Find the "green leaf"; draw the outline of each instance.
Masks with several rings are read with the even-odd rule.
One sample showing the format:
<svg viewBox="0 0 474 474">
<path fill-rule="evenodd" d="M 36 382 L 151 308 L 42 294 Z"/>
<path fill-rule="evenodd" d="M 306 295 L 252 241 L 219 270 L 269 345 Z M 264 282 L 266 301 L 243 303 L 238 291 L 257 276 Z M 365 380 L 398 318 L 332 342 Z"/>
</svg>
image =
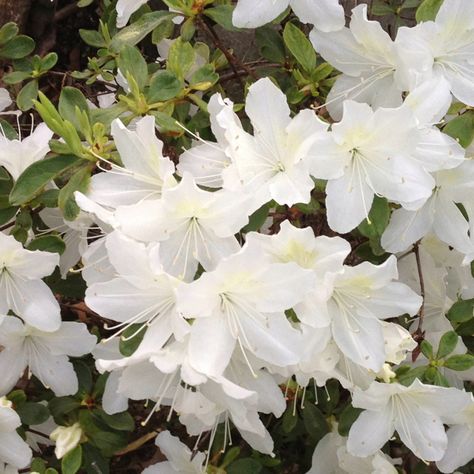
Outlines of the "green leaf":
<svg viewBox="0 0 474 474">
<path fill-rule="evenodd" d="M 233 25 L 232 18 L 233 12 L 235 7 L 232 5 L 217 5 L 217 6 L 210 8 L 204 10 L 204 14 L 208 17 L 228 31 L 242 31 L 241 29 L 237 28 Z"/>
<path fill-rule="evenodd" d="M 147 13 L 141 16 L 139 20 L 121 30 L 114 36 L 110 46 L 112 50 L 117 51 L 117 52 L 122 48 L 124 44 L 134 45 L 138 43 L 163 22 L 168 21 L 173 18 L 175 15 L 166 11 L 155 11 L 157 12 Z"/>
<path fill-rule="evenodd" d="M 164 70 L 163 71 L 159 71 L 153 75 L 147 94 L 147 98 L 150 103 L 166 101 L 178 96 L 183 87 L 182 83 L 173 72 Z"/>
<path fill-rule="evenodd" d="M 410 369 L 398 376 L 398 382 L 403 385 L 408 386 L 409 386 L 417 379 L 422 380 L 427 369 L 426 365 L 425 366 L 418 367 L 411 369 Z"/>
<path fill-rule="evenodd" d="M 471 144 L 474 139 L 474 111 L 469 111 L 461 115 L 448 122 L 444 128 L 443 127 L 443 132 L 449 135 L 454 138 L 465 148 L 466 148 Z"/>
<path fill-rule="evenodd" d="M 196 55 L 195 50 L 189 42 L 185 42 L 178 38 L 171 46 L 169 52 L 167 62 L 167 68 L 175 74 L 179 79 L 183 80 L 194 64 Z"/>
<path fill-rule="evenodd" d="M 83 456 L 84 460 L 83 465 L 86 470 L 87 474 L 109 474 L 110 470 L 108 461 L 101 453 L 98 449 L 88 443 L 83 445 Z"/>
<path fill-rule="evenodd" d="M 121 354 L 127 357 L 131 356 L 135 352 L 142 341 L 147 329 L 143 324 L 133 324 L 125 330 L 120 338 L 119 349 Z"/>
<path fill-rule="evenodd" d="M 357 419 L 362 411 L 362 409 L 353 407 L 351 404 L 348 404 L 341 413 L 339 420 L 338 427 L 338 431 L 341 436 L 348 436 L 349 431 L 352 425 Z"/>
<path fill-rule="evenodd" d="M 457 345 L 459 340 L 459 337 L 455 331 L 450 331 L 442 335 L 440 340 L 437 355 L 437 359 L 444 359 L 447 355 L 451 354 Z"/>
<path fill-rule="evenodd" d="M 31 426 L 32 425 L 36 425 L 46 422 L 50 416 L 50 413 L 47 407 L 39 403 L 30 402 L 26 402 L 17 407 L 16 410 L 23 424 Z"/>
<path fill-rule="evenodd" d="M 33 51 L 35 47 L 35 43 L 33 39 L 24 35 L 20 35 L 15 37 L 10 41 L 4 45 L 0 49 L 0 57 L 11 59 L 19 59 L 24 57 L 28 55 Z"/>
<path fill-rule="evenodd" d="M 39 458 L 33 458 L 33 459 L 30 466 L 31 472 L 36 472 L 40 474 L 44 474 L 44 473 L 46 469 L 46 462 L 43 460 Z"/>
<path fill-rule="evenodd" d="M 457 371 L 463 371 L 471 369 L 474 365 L 474 356 L 470 354 L 464 354 L 460 355 L 454 355 L 450 357 L 444 361 L 444 366 L 449 369 Z"/>
<path fill-rule="evenodd" d="M 447 318 L 452 322 L 457 323 L 462 323 L 467 321 L 474 317 L 474 299 L 470 299 L 466 300 L 460 300 L 453 304 L 449 310 L 447 314 Z"/>
<path fill-rule="evenodd" d="M 257 474 L 261 472 L 263 467 L 257 460 L 250 458 L 244 458 L 238 460 L 230 465 L 226 470 L 227 474 Z"/>
<path fill-rule="evenodd" d="M 64 87 L 61 92 L 59 100 L 58 109 L 62 117 L 73 124 L 77 131 L 81 131 L 82 128 L 75 110 L 78 109 L 85 112 L 90 121 L 90 113 L 86 98 L 79 89 L 72 87 Z"/>
<path fill-rule="evenodd" d="M 77 376 L 78 382 L 78 389 L 77 394 L 81 396 L 88 394 L 92 391 L 93 383 L 92 373 L 90 368 L 84 361 L 80 360 L 74 360 L 73 363 L 74 370 Z"/>
<path fill-rule="evenodd" d="M 28 244 L 27 249 L 32 251 L 36 250 L 47 251 L 47 252 L 63 254 L 66 248 L 65 243 L 61 237 L 54 235 L 46 235 L 38 237 L 33 240 Z"/>
<path fill-rule="evenodd" d="M 10 194 L 9 200 L 12 205 L 21 205 L 30 201 L 40 193 L 46 185 L 63 173 L 84 161 L 74 155 L 60 155 L 41 160 L 30 165 L 20 176 L 16 182 Z"/>
<path fill-rule="evenodd" d="M 416 14 L 416 19 L 418 23 L 423 21 L 427 21 L 434 20 L 444 0 L 424 0 L 418 8 Z"/>
<path fill-rule="evenodd" d="M 242 230 L 242 232 L 246 233 L 259 230 L 264 224 L 268 216 L 268 214 L 272 206 L 274 206 L 274 202 L 270 200 L 270 202 L 264 205 L 252 214 L 249 218 L 249 222 Z"/>
<path fill-rule="evenodd" d="M 292 404 L 290 404 L 285 411 L 282 418 L 282 426 L 283 432 L 287 434 L 291 433 L 298 423 L 299 418 L 297 413 L 294 412 Z"/>
<path fill-rule="evenodd" d="M 313 440 L 318 441 L 326 434 L 329 432 L 329 427 L 327 422 L 323 414 L 315 404 L 311 403 L 306 403 L 302 413 L 303 420 L 306 430 Z"/>
<path fill-rule="evenodd" d="M 172 20 L 172 18 L 168 18 L 162 22 L 153 30 L 152 37 L 152 43 L 156 45 L 164 39 L 170 38 L 173 34 L 175 25 Z"/>
<path fill-rule="evenodd" d="M 134 78 L 140 91 L 143 90 L 148 80 L 148 67 L 146 62 L 139 50 L 134 46 L 126 44 L 121 50 L 118 59 L 118 66 L 125 77 L 129 74 Z"/>
<path fill-rule="evenodd" d="M 83 41 L 87 44 L 94 47 L 99 48 L 104 48 L 108 45 L 103 37 L 98 31 L 94 30 L 79 29 L 79 33 Z"/>
<path fill-rule="evenodd" d="M 265 59 L 282 64 L 286 63 L 286 55 L 285 46 L 282 38 L 274 28 L 268 26 L 266 27 L 258 28 L 255 33 L 256 42 L 260 49 L 260 53 Z"/>
<path fill-rule="evenodd" d="M 98 414 L 100 417 L 107 425 L 115 430 L 122 431 L 133 431 L 135 427 L 135 423 L 133 417 L 126 411 L 110 415 L 99 409 Z"/>
<path fill-rule="evenodd" d="M 396 10 L 394 6 L 381 3 L 374 3 L 371 10 L 371 14 L 375 16 L 382 16 L 392 14 L 394 14 Z"/>
<path fill-rule="evenodd" d="M 43 71 L 47 71 L 53 68 L 56 64 L 58 60 L 58 56 L 56 52 L 51 52 L 44 56 L 41 60 L 41 70 Z"/>
<path fill-rule="evenodd" d="M 430 360 L 432 360 L 434 358 L 434 354 L 432 345 L 427 340 L 423 340 L 420 345 L 420 347 L 421 351 L 426 358 Z"/>
<path fill-rule="evenodd" d="M 224 469 L 237 459 L 239 456 L 241 451 L 241 447 L 235 446 L 229 449 L 228 449 L 222 462 L 220 466 L 221 469 Z"/>
<path fill-rule="evenodd" d="M 67 415 L 81 406 L 80 402 L 72 397 L 67 396 L 65 397 L 58 397 L 54 398 L 49 402 L 48 407 L 53 417 L 58 424 L 61 424 L 61 421 L 64 420 L 64 415 Z"/>
<path fill-rule="evenodd" d="M 194 89 L 203 90 L 207 90 L 216 83 L 219 79 L 219 75 L 215 71 L 215 67 L 211 64 L 207 64 L 197 70 L 191 77 L 189 81 L 191 85 Z"/>
<path fill-rule="evenodd" d="M 75 172 L 64 187 L 60 191 L 58 197 L 58 205 L 62 212 L 66 220 L 71 221 L 75 219 L 79 215 L 80 209 L 77 205 L 74 196 L 74 192 L 79 191 L 85 193 L 89 187 L 91 174 L 91 166 L 88 164 Z"/>
<path fill-rule="evenodd" d="M 2 79 L 5 84 L 16 84 L 21 82 L 31 77 L 33 72 L 29 71 L 14 71 L 12 72 L 7 74 L 3 76 L 3 79 Z"/>
<path fill-rule="evenodd" d="M 62 458 L 61 462 L 61 466 L 62 474 L 76 474 L 81 467 L 82 461 L 82 449 L 81 445 L 77 445 L 74 449 L 70 451 Z"/>
<path fill-rule="evenodd" d="M 406 9 L 417 8 L 420 4 L 421 0 L 405 0 L 400 8 L 402 10 Z"/>
<path fill-rule="evenodd" d="M 375 196 L 369 215 L 369 220 L 365 219 L 358 227 L 359 232 L 363 235 L 371 239 L 373 238 L 380 237 L 383 233 L 388 225 L 390 217 L 390 209 L 387 199 Z"/>
<path fill-rule="evenodd" d="M 285 27 L 283 34 L 284 42 L 286 46 L 299 63 L 306 71 L 310 71 L 316 67 L 316 53 L 311 43 L 300 29 L 290 22 L 288 22 Z"/>
<path fill-rule="evenodd" d="M 37 99 L 38 93 L 38 80 L 32 80 L 25 85 L 21 90 L 18 95 L 16 101 L 18 106 L 20 110 L 25 111 L 29 110 L 33 107 L 34 103 L 33 101 Z"/>
<path fill-rule="evenodd" d="M 19 30 L 17 25 L 13 22 L 8 22 L 3 25 L 0 29 L 0 45 L 3 45 L 11 40 L 18 34 Z"/>
</svg>

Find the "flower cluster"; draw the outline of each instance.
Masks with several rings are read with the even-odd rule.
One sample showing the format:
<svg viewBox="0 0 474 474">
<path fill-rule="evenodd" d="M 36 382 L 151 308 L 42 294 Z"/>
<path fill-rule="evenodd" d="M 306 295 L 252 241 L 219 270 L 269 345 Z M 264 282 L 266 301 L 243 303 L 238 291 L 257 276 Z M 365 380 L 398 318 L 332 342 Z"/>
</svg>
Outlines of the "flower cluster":
<svg viewBox="0 0 474 474">
<path fill-rule="evenodd" d="M 32 234 L 19 243 L 18 224 L 0 231 L 0 395 L 8 395 L 19 382 L 35 377 L 53 396 L 66 398 L 81 390 L 76 368 L 70 359 L 92 354 L 104 384 L 102 402 L 105 418 L 124 412 L 132 402 L 148 400 L 144 426 L 165 406 L 169 422 L 175 415 L 189 436 L 199 436 L 194 451 L 164 430 L 155 441 L 168 460 L 145 468 L 144 473 L 203 473 L 208 469 L 217 438 L 223 453 L 236 436 L 261 455 L 278 455 L 273 434 L 262 417 L 287 415 L 289 394 L 304 405 L 307 390 L 315 395 L 335 381 L 346 393 L 345 410 L 353 419 L 343 430 L 342 408 L 323 421 L 325 432 L 315 447 L 310 473 L 395 474 L 403 463 L 386 447 L 395 444 L 424 462 L 435 462 L 440 472 L 451 473 L 474 458 L 474 399 L 471 386 L 474 362 L 458 330 L 470 317 L 445 315 L 474 298 L 474 162 L 469 145 L 439 125 L 455 121 L 453 110 L 474 106 L 474 4 L 469 0 L 445 0 L 434 20 L 400 28 L 393 40 L 377 21 L 369 20 L 366 5 L 355 6 L 347 28 L 342 7 L 332 0 L 239 0 L 232 17 L 235 28 L 256 28 L 278 18 L 289 6 L 301 23 L 313 25 L 309 39 L 319 55 L 340 73 L 322 105 L 295 109 L 274 78 L 262 77 L 250 85 L 242 108 L 218 91 L 209 97 L 207 106 L 212 134 L 205 138 L 180 124 L 195 139 L 178 157 L 169 155 L 157 114 L 147 112 L 110 119 L 110 139 L 90 150 L 86 186 L 74 186 L 74 176 L 59 192 L 59 199 L 77 207 L 76 220 L 66 219 L 55 206 L 41 206 L 36 216 L 48 235 L 63 236 L 63 254 L 39 250 Z M 12 197 L 35 164 L 47 161 L 53 132 L 43 123 L 27 139 L 0 138 L 0 164 L 14 183 Z M 85 309 L 105 324 L 92 335 L 84 321 L 61 320 L 61 298 L 42 280 L 58 267 L 63 280 L 79 272 L 86 285 Z M 22 422 L 4 397 L 0 401 L 0 462 L 15 470 L 29 465 L 32 451 L 15 431 Z M 87 440 L 81 416 L 52 431 L 59 459 Z M 146 1 L 117 1 L 117 26 L 122 28 Z M 125 91 L 140 87 L 120 63 Z M 53 194 L 62 183 L 49 179 L 42 186 Z M 50 147 L 55 152 L 70 144 L 65 137 Z M 121 106 L 120 98 L 113 96 L 111 105 L 97 114 Z M 171 7 L 178 17 L 189 15 L 188 9 Z M 209 447 L 198 443 L 204 432 L 209 432 Z M 84 397 L 81 405 L 89 407 L 91 399 Z M 10 106 L 7 95 L 1 105 Z"/>
</svg>

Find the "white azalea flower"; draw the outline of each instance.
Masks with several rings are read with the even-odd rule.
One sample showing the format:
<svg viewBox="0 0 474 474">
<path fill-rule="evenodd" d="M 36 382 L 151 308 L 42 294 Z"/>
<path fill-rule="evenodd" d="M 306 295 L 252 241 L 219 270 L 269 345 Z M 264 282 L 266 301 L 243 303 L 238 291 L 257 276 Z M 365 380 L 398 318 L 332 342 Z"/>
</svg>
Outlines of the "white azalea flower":
<svg viewBox="0 0 474 474">
<path fill-rule="evenodd" d="M 117 15 L 117 27 L 122 28 L 126 26 L 132 14 L 148 2 L 148 0 L 118 0 L 116 7 Z"/>
<path fill-rule="evenodd" d="M 317 178 L 328 179 L 326 200 L 328 223 L 332 229 L 340 233 L 349 232 L 368 216 L 375 195 L 383 196 L 392 201 L 412 209 L 419 207 L 430 197 L 435 183 L 425 166 L 417 148 L 422 136 L 412 111 L 407 107 L 400 107 L 396 109 L 379 109 L 374 112 L 368 105 L 350 101 L 344 101 L 344 116 L 341 122 L 333 125 L 331 133 L 323 140 L 319 140 L 315 146 L 318 152 L 311 157 L 310 170 L 313 176 Z"/>
<path fill-rule="evenodd" d="M 83 323 L 63 322 L 58 330 L 51 332 L 44 332 L 22 323 L 18 318 L 8 316 L 0 326 L 0 345 L 4 347 L 0 354 L 0 368 L 3 375 L 0 381 L 0 393 L 7 393 L 12 389 L 27 367 L 30 373 L 36 376 L 46 387 L 50 387 L 57 396 L 71 395 L 77 392 L 78 388 L 77 376 L 72 365 L 69 361 L 68 356 L 78 357 L 90 353 L 96 342 L 96 337 L 91 335 Z"/>
<path fill-rule="evenodd" d="M 469 223 L 455 204 L 474 201 L 471 196 L 474 189 L 474 161 L 467 160 L 457 168 L 439 171 L 435 174 L 436 186 L 434 193 L 419 210 L 412 211 L 401 208 L 396 210 L 392 213 L 390 222 L 382 237 L 381 243 L 386 250 L 393 253 L 403 251 L 432 231 L 438 238 L 462 253 L 467 254 L 472 250 L 472 244 L 469 237 Z"/>
<path fill-rule="evenodd" d="M 267 78 L 259 80 L 250 87 L 246 100 L 245 110 L 252 124 L 254 132 L 253 136 L 246 132 L 239 121 L 224 108 L 217 117 L 218 124 L 225 130 L 225 138 L 228 144 L 226 154 L 231 157 L 232 166 L 228 167 L 224 173 L 224 188 L 237 189 L 242 187 L 244 191 L 253 194 L 257 208 L 273 199 L 279 204 L 291 205 L 302 202 L 307 204 L 311 198 L 310 194 L 314 186 L 307 167 L 307 158 L 317 136 L 325 134 L 328 125 L 320 120 L 311 109 L 303 110 L 293 118 L 290 117 L 290 109 L 285 95 Z"/>
<path fill-rule="evenodd" d="M 5 88 L 0 88 L 0 112 L 1 112 L 11 105 L 12 103 L 9 93 Z"/>
<path fill-rule="evenodd" d="M 55 455 L 57 459 L 61 459 L 69 452 L 75 448 L 80 442 L 83 436 L 83 432 L 80 424 L 81 423 L 77 422 L 70 426 L 58 426 L 50 435 L 51 440 L 55 441 Z"/>
<path fill-rule="evenodd" d="M 339 4 L 338 0 L 260 0 L 256 2 L 252 0 L 238 0 L 232 19 L 234 26 L 242 28 L 256 28 L 272 21 L 285 11 L 290 6 L 302 22 L 313 24 L 317 28 L 326 31 L 338 30 L 344 26 L 345 21 L 343 8 Z"/>
<path fill-rule="evenodd" d="M 44 158 L 46 154 L 50 151 L 49 143 L 54 133 L 42 122 L 36 128 L 32 134 L 25 138 L 9 140 L 0 133 L 0 166 L 4 166 L 15 181 L 21 175 L 24 170 L 32 164 Z"/>
<path fill-rule="evenodd" d="M 385 384 L 375 382 L 365 391 L 356 388 L 353 395 L 352 405 L 356 407 L 365 409 L 351 427 L 349 434 L 347 448 L 352 455 L 362 457 L 374 454 L 392 437 L 393 433 L 397 431 L 403 443 L 418 457 L 426 461 L 439 461 L 443 457 L 448 443 L 443 422 L 449 422 L 453 415 L 467 407 L 470 401 L 470 397 L 466 392 L 453 388 L 448 388 L 426 385 L 416 379 L 408 388 L 397 383 Z"/>
<path fill-rule="evenodd" d="M 158 199 L 161 195 L 164 187 L 176 185 L 173 175 L 174 171 L 174 165 L 168 158 L 163 156 L 163 143 L 156 137 L 154 116 L 147 116 L 137 121 L 135 130 L 128 130 L 119 119 L 112 121 L 111 132 L 124 167 L 111 164 L 113 169 L 94 175 L 91 180 L 91 184 L 87 196 L 98 204 L 114 209 L 120 206 L 131 205 L 146 199 Z"/>
<path fill-rule="evenodd" d="M 381 320 L 398 316 L 405 313 L 415 315 L 421 304 L 422 299 L 406 285 L 394 281 L 398 275 L 395 257 L 391 256 L 385 263 L 378 266 L 367 262 L 362 263 L 354 267 L 344 266 L 343 272 L 333 274 L 332 291 L 328 299 L 315 299 L 313 309 L 313 316 L 316 327 L 323 327 L 330 326 L 334 340 L 344 355 L 354 363 L 377 372 L 382 368 L 387 356 L 384 341 L 383 326 Z"/>
<path fill-rule="evenodd" d="M 225 129 L 219 123 L 218 117 L 222 113 L 228 121 L 233 121 L 237 124 L 240 124 L 239 119 L 233 110 L 233 103 L 228 99 L 223 99 L 220 93 L 216 93 L 209 100 L 208 106 L 211 128 L 217 142 L 210 142 L 201 140 L 194 143 L 192 147 L 181 155 L 177 169 L 182 177 L 185 172 L 189 173 L 194 177 L 196 184 L 212 188 L 219 188 L 223 186 L 223 179 L 222 175 L 224 171 L 231 163 L 231 159 L 226 153 L 229 143 L 225 136 Z"/>
<path fill-rule="evenodd" d="M 419 24 L 412 28 L 403 27 L 398 30 L 396 43 L 400 51 L 400 56 L 403 66 L 403 74 L 406 88 L 410 89 L 431 77 L 444 77 L 449 84 L 452 94 L 460 101 L 469 105 L 474 105 L 474 64 L 473 60 L 474 50 L 474 4 L 469 0 L 444 0 L 434 22 L 430 21 Z"/>
<path fill-rule="evenodd" d="M 474 400 L 471 395 L 471 403 L 462 411 L 456 417 L 455 423 L 447 430 L 448 446 L 443 458 L 436 463 L 436 464 L 441 473 L 451 473 L 456 469 L 465 465 L 474 457 Z"/>
<path fill-rule="evenodd" d="M 268 259 L 272 263 L 283 263 L 294 262 L 302 268 L 312 271 L 315 278 L 315 288 L 305 296 L 302 302 L 295 306 L 295 311 L 302 322 L 307 325 L 317 327 L 317 321 L 314 317 L 314 298 L 329 298 L 332 290 L 331 274 L 343 270 L 343 262 L 350 252 L 350 243 L 339 237 L 315 236 L 311 226 L 303 229 L 294 227 L 287 219 L 281 224 L 279 233 L 271 236 L 253 232 L 246 235 L 247 246 L 258 248 Z"/>
<path fill-rule="evenodd" d="M 124 206 L 117 209 L 115 216 L 123 233 L 141 241 L 150 242 L 160 241 L 160 255 L 164 269 L 176 277 L 189 281 L 194 277 L 199 262 L 207 270 L 214 268 L 222 257 L 229 255 L 239 250 L 240 246 L 234 235 L 247 224 L 251 209 L 251 197 L 226 191 L 210 192 L 199 189 L 192 176 L 186 173 L 178 185 L 165 191 L 161 200 L 144 201 L 133 206 Z"/>
<path fill-rule="evenodd" d="M 105 244 L 108 254 L 108 258 L 116 273 L 114 278 L 105 282 L 98 282 L 91 285 L 87 288 L 85 301 L 88 306 L 103 317 L 120 323 L 115 328 L 120 328 L 119 334 L 133 324 L 144 324 L 143 329 L 147 328 L 148 337 L 153 333 L 156 350 L 161 348 L 173 333 L 180 340 L 188 331 L 189 325 L 176 311 L 176 289 L 180 281 L 163 271 L 159 255 L 160 245 L 156 244 L 147 245 L 132 240 L 115 232 L 107 236 Z"/>
<path fill-rule="evenodd" d="M 372 455 L 365 457 L 357 457 L 350 454 L 346 448 L 347 438 L 340 436 L 336 430 L 324 436 L 318 443 L 312 457 L 312 468 L 305 474 L 395 474 L 398 472 L 394 466 L 395 460 L 390 458 L 380 451 Z"/>
<path fill-rule="evenodd" d="M 51 274 L 59 261 L 59 254 L 53 253 L 27 250 L 11 236 L 0 233 L 0 315 L 6 315 L 10 309 L 29 324 L 43 331 L 54 331 L 58 329 L 60 324 L 60 308 L 50 289 L 40 278 Z"/>
<path fill-rule="evenodd" d="M 0 465 L 6 462 L 5 473 L 10 473 L 15 468 L 21 469 L 26 467 L 30 462 L 32 455 L 31 449 L 15 430 L 21 426 L 21 421 L 19 416 L 12 408 L 12 403 L 2 396 L 0 399 Z"/>
<path fill-rule="evenodd" d="M 353 9 L 350 27 L 328 32 L 315 29 L 310 33 L 310 38 L 317 52 L 328 62 L 344 74 L 338 77 L 327 98 L 327 107 L 332 117 L 339 120 L 342 115 L 342 102 L 346 99 L 367 103 L 374 108 L 383 107 L 396 107 L 402 104 L 402 90 L 396 82 L 396 73 L 398 58 L 394 43 L 378 21 L 368 21 L 367 16 L 367 4 L 357 6 Z"/>
<path fill-rule="evenodd" d="M 66 247 L 64 253 L 60 255 L 59 266 L 62 278 L 65 279 L 70 269 L 74 267 L 80 260 L 82 255 L 88 248 L 87 238 L 89 228 L 93 225 L 93 220 L 86 213 L 81 212 L 74 221 L 69 221 L 65 220 L 60 210 L 52 208 L 44 208 L 39 214 L 42 220 L 49 228 L 49 230 L 61 233 Z"/>
<path fill-rule="evenodd" d="M 204 273 L 198 280 L 190 284 L 183 284 L 178 289 L 178 308 L 185 316 L 197 319 L 193 322 L 189 349 L 191 363 L 196 370 L 208 375 L 220 375 L 226 369 L 237 342 L 244 356 L 248 352 L 279 367 L 297 363 L 299 358 L 298 351 L 299 333 L 294 330 L 283 312 L 298 303 L 314 284 L 311 271 L 300 269 L 295 263 L 279 264 L 268 264 L 259 252 L 247 247 L 235 255 L 221 260 L 214 271 Z"/>
<path fill-rule="evenodd" d="M 166 457 L 168 461 L 157 463 L 145 469 L 142 474 L 201 474 L 205 472 L 204 464 L 206 459 L 205 454 L 200 452 L 192 454 L 191 450 L 176 437 L 172 436 L 169 431 L 163 431 L 156 438 L 155 443 Z"/>
</svg>

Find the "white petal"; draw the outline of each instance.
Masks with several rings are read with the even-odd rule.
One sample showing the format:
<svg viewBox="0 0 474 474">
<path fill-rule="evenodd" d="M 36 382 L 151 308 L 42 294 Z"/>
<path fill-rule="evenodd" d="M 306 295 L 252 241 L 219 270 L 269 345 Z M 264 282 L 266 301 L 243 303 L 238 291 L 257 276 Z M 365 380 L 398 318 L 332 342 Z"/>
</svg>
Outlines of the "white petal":
<svg viewBox="0 0 474 474">
<path fill-rule="evenodd" d="M 344 10 L 337 0 L 291 0 L 292 9 L 302 22 L 315 25 L 315 27 L 324 32 L 342 29 L 345 25 L 345 21 Z"/>
<path fill-rule="evenodd" d="M 448 447 L 442 459 L 435 464 L 442 473 L 450 473 L 468 463 L 474 456 L 474 431 L 468 425 L 457 425 L 452 427 L 447 431 L 448 443 Z"/>
<path fill-rule="evenodd" d="M 349 432 L 347 447 L 349 453 L 355 456 L 363 457 L 375 454 L 391 437 L 394 431 L 394 426 L 391 417 L 390 409 L 385 409 L 380 411 L 364 411 L 353 424 Z"/>
<path fill-rule="evenodd" d="M 263 25 L 271 21 L 281 14 L 288 6 L 290 0 L 261 0 L 257 3 L 253 0 L 239 0 L 232 17 L 233 25 L 240 28 L 255 28 Z"/>
</svg>

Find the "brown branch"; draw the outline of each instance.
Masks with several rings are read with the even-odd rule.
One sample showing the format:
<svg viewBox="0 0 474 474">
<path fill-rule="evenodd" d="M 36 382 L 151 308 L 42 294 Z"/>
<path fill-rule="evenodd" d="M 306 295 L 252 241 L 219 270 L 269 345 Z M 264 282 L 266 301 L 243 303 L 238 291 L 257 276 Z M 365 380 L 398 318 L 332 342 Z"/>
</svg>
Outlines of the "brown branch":
<svg viewBox="0 0 474 474">
<path fill-rule="evenodd" d="M 211 38 L 216 48 L 217 48 L 223 53 L 227 60 L 234 73 L 234 75 L 239 81 L 243 87 L 245 86 L 241 78 L 241 74 L 239 73 L 239 69 L 244 69 L 247 73 L 247 75 L 251 76 L 255 79 L 258 79 L 254 72 L 249 68 L 238 58 L 228 49 L 224 46 L 219 37 L 212 24 L 208 23 L 204 17 L 198 17 L 198 23 L 207 33 Z"/>
<path fill-rule="evenodd" d="M 418 313 L 419 317 L 419 321 L 418 325 L 417 332 L 422 332 L 422 327 L 424 315 L 425 288 L 423 275 L 420 255 L 419 248 L 419 242 L 414 244 L 414 251 L 413 249 L 415 255 L 418 274 L 420 286 L 420 294 L 423 300 L 420 308 Z"/>
<path fill-rule="evenodd" d="M 77 3 L 73 3 L 66 6 L 55 12 L 54 17 L 54 22 L 56 23 L 61 21 L 73 14 L 77 12 L 80 9 L 77 5 Z"/>
</svg>

